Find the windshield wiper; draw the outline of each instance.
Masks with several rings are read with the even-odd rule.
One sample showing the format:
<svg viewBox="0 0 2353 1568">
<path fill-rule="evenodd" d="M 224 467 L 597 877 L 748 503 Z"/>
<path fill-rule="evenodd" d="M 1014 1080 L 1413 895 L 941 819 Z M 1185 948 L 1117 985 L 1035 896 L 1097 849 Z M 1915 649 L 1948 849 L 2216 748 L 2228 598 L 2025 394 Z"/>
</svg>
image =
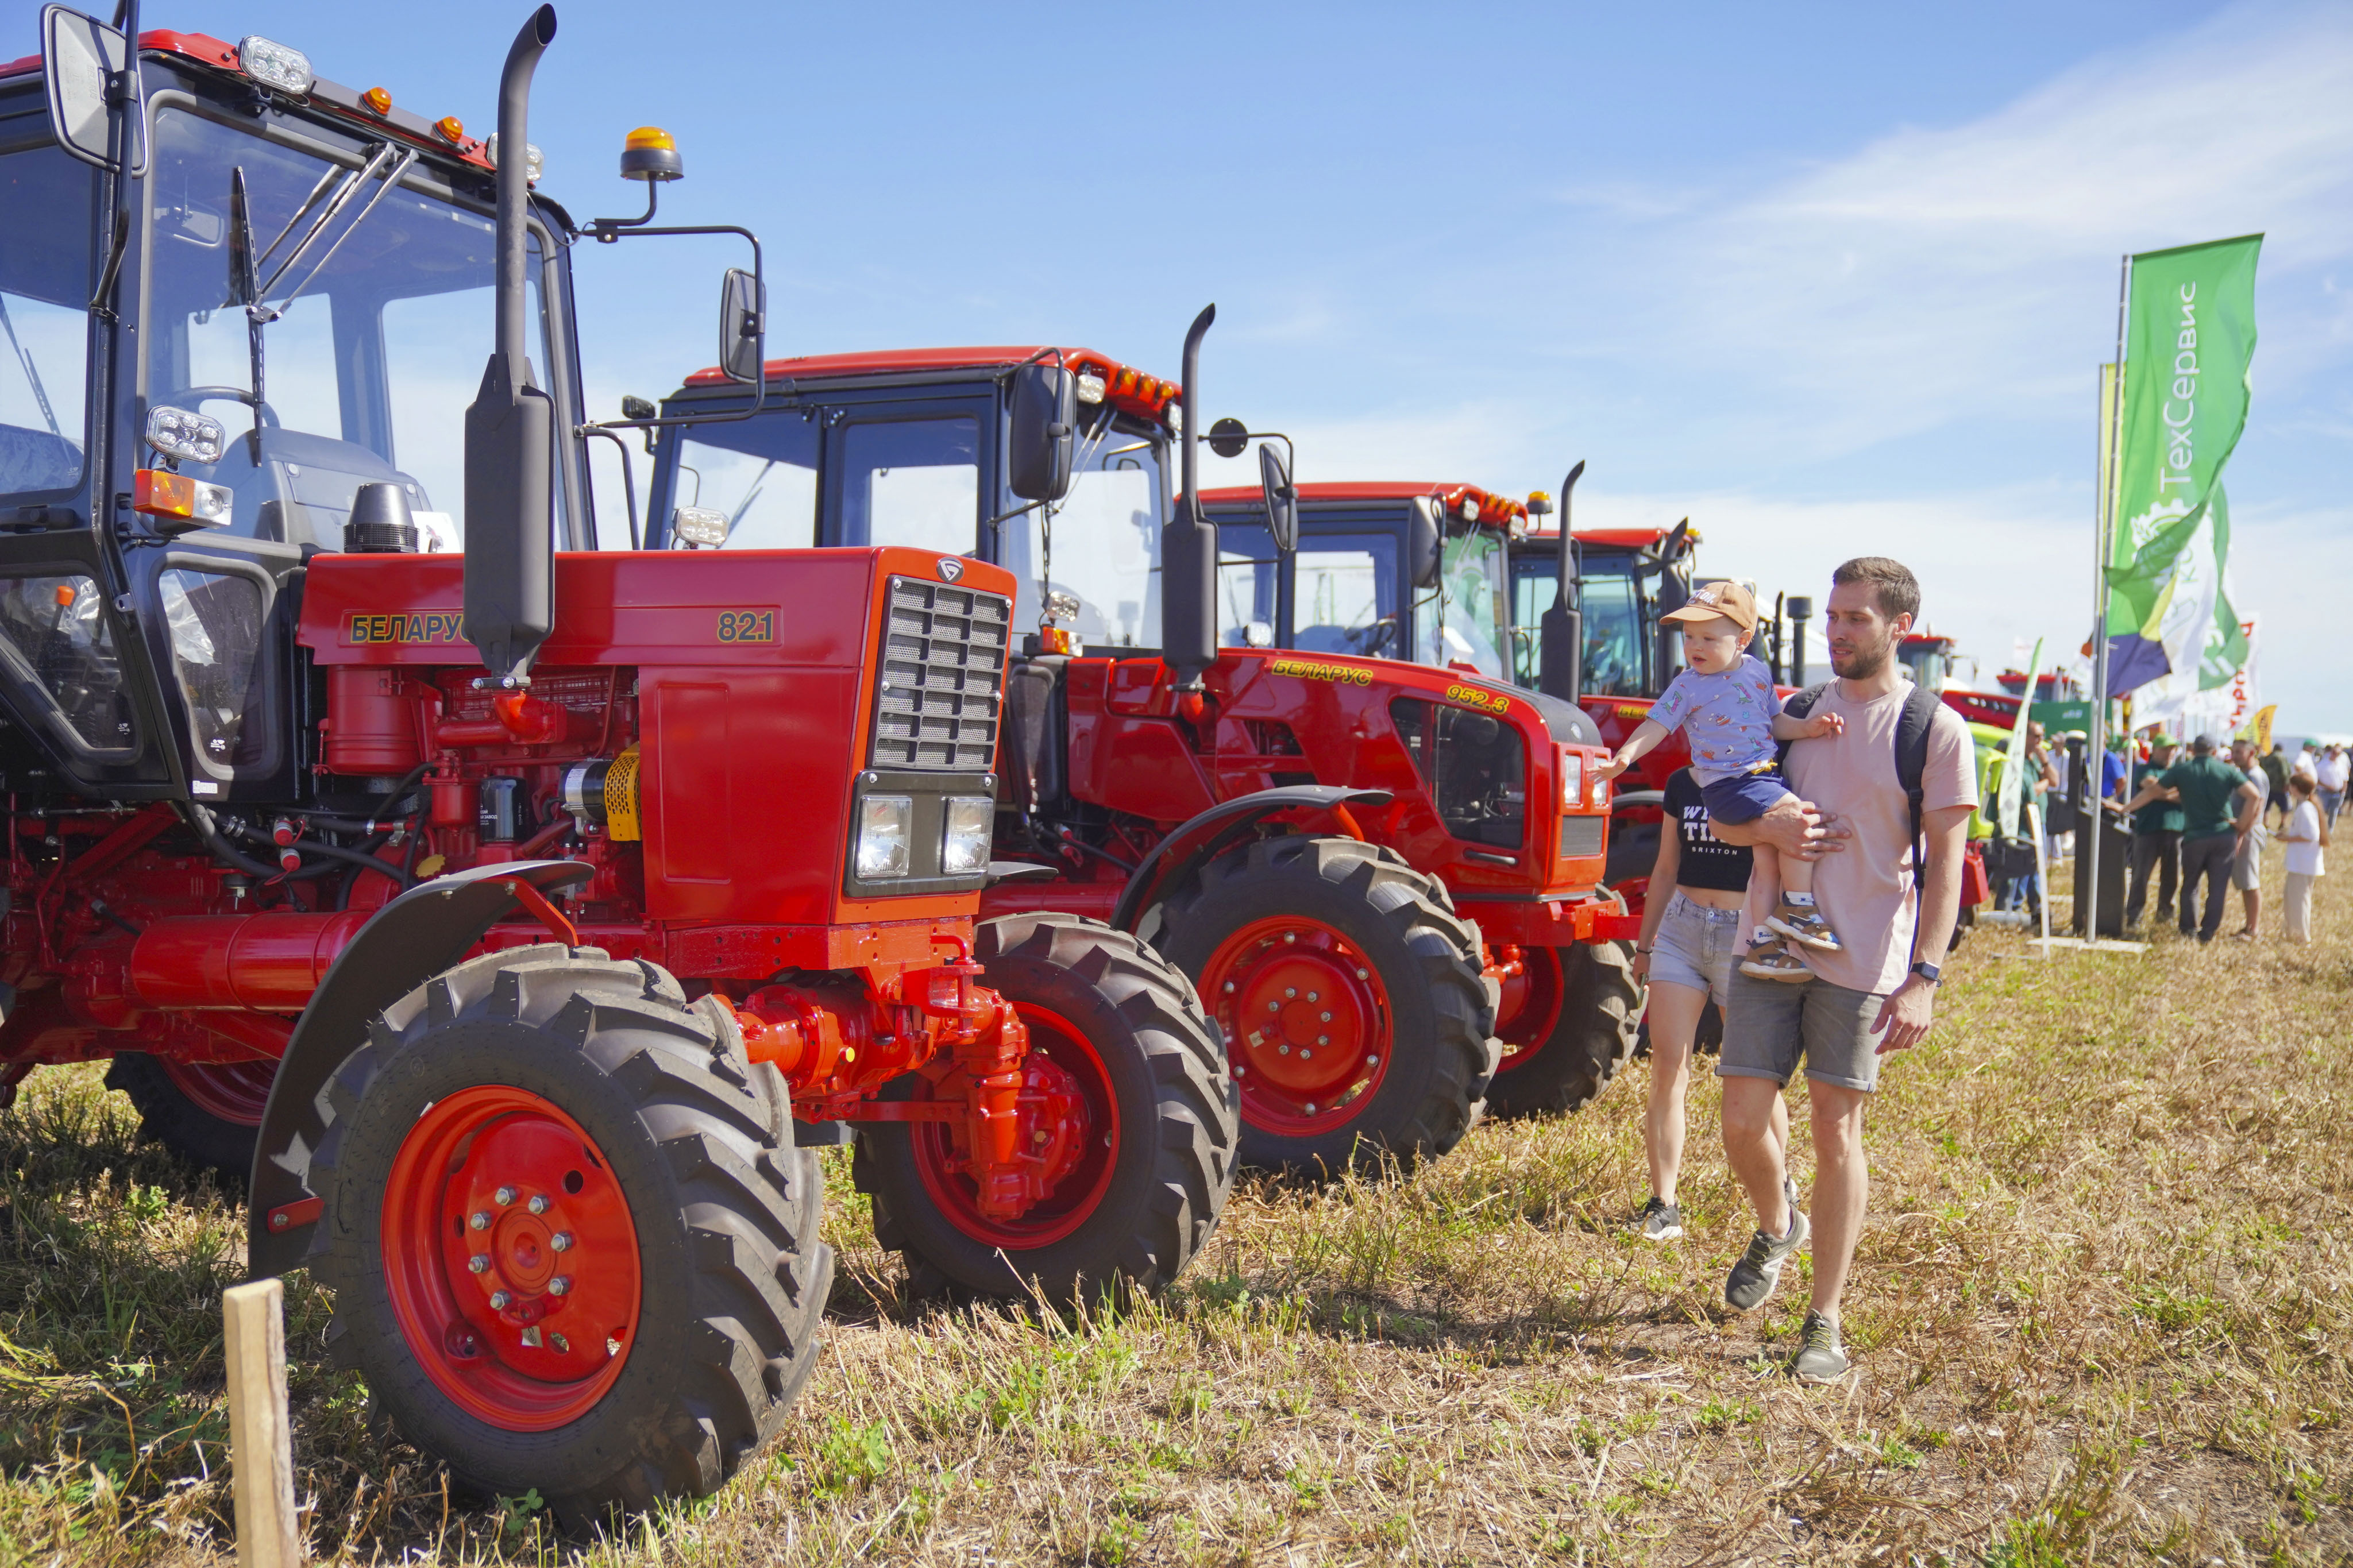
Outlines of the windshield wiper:
<svg viewBox="0 0 2353 1568">
<path fill-rule="evenodd" d="M 397 184 L 418 156 L 415 149 L 400 150 L 388 142 L 378 143 L 363 166 L 345 172 L 338 182 L 332 167 L 322 176 L 280 234 L 256 255 L 249 201 L 243 165 L 232 170 L 229 305 L 242 308 L 248 319 L 250 392 L 254 420 L 249 437 L 259 464 L 262 408 L 265 399 L 264 327 L 284 315 L 302 291 L 322 274 L 335 254 Z M 307 272 L 274 306 L 265 303 L 371 177 L 381 181 L 375 192 Z M 259 279 L 259 269 L 313 210 L 318 216 L 265 282 Z"/>
</svg>

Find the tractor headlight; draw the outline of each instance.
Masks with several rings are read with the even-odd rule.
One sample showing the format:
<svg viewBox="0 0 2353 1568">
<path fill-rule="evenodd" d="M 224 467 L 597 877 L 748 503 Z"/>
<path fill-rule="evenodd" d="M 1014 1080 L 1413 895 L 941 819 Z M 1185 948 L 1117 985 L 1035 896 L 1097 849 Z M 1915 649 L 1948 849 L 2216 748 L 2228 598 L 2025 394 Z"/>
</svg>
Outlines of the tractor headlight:
<svg viewBox="0 0 2353 1568">
<path fill-rule="evenodd" d="M 190 461 L 209 466 L 221 460 L 226 438 L 223 424 L 209 416 L 169 405 L 158 405 L 151 408 L 144 430 L 144 440 L 153 449 L 172 459 Z"/>
<path fill-rule="evenodd" d="M 867 795 L 860 803 L 859 831 L 855 851 L 856 875 L 862 880 L 905 877 L 909 873 L 913 797 L 906 795 Z"/>
<path fill-rule="evenodd" d="M 240 68 L 254 80 L 295 97 L 309 93 L 314 79 L 309 58 L 301 51 L 258 36 L 247 36 L 238 42 L 237 52 Z"/>
<path fill-rule="evenodd" d="M 696 507 L 681 507 L 674 510 L 672 521 L 676 537 L 695 548 L 716 548 L 724 545 L 730 531 L 731 520 L 726 512 L 713 509 Z"/>
<path fill-rule="evenodd" d="M 1584 804 L 1583 759 L 1580 753 L 1564 750 L 1559 752 L 1561 807 L 1566 811 L 1579 810 Z M 1596 778 L 1596 786 L 1600 786 L 1603 781 Z"/>
<path fill-rule="evenodd" d="M 1596 808 L 1601 808 L 1608 805 L 1609 799 L 1609 781 L 1597 772 L 1590 781 L 1590 805 Z"/>
<path fill-rule="evenodd" d="M 951 797 L 946 800 L 943 835 L 941 868 L 943 876 L 967 876 L 984 874 L 988 867 L 996 802 L 989 797 Z"/>
</svg>

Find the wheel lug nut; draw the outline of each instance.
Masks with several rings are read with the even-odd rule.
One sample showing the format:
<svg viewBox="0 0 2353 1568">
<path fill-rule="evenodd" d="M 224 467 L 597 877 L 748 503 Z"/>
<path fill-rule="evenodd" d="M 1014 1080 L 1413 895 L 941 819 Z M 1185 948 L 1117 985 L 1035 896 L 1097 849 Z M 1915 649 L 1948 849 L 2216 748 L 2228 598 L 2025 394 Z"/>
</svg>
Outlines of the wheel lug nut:
<svg viewBox="0 0 2353 1568">
<path fill-rule="evenodd" d="M 470 1216 L 470 1223 L 472 1229 L 479 1231 L 487 1229 L 491 1223 L 491 1215 L 485 1211 L 477 1211 Z"/>
<path fill-rule="evenodd" d="M 1355 972 L 1356 978 L 1359 980 L 1366 980 L 1369 978 L 1368 973 L 1366 969 L 1359 967 Z"/>
<path fill-rule="evenodd" d="M 1366 1066 L 1369 1068 L 1377 1067 L 1379 1060 L 1377 1055 L 1367 1055 L 1365 1059 Z"/>
<path fill-rule="evenodd" d="M 1279 1054 L 1285 1056 L 1289 1056 L 1291 1049 L 1290 1046 L 1286 1043 L 1279 1046 Z"/>
<path fill-rule="evenodd" d="M 1268 1010 L 1271 1013 L 1280 1011 L 1280 1004 L 1271 1001 L 1267 1005 Z"/>
<path fill-rule="evenodd" d="M 470 1272 L 478 1275 L 487 1272 L 491 1267 L 491 1260 L 487 1256 L 476 1255 L 469 1258 L 468 1266 Z"/>
<path fill-rule="evenodd" d="M 490 1299 L 490 1304 L 493 1310 L 502 1310 L 512 1304 L 512 1296 L 503 1289 L 493 1292 Z"/>
<path fill-rule="evenodd" d="M 562 1296 L 567 1294 L 573 1283 L 567 1276 L 557 1276 L 551 1279 L 548 1288 L 550 1294 L 556 1296 Z"/>
<path fill-rule="evenodd" d="M 527 1211 L 533 1215 L 543 1215 L 549 1207 L 549 1201 L 543 1194 L 533 1194 L 527 1203 Z"/>
<path fill-rule="evenodd" d="M 562 1252 L 568 1250 L 574 1244 L 574 1238 L 569 1232 L 559 1232 L 551 1237 L 550 1244 L 554 1251 Z"/>
<path fill-rule="evenodd" d="M 1286 999 L 1295 998 L 1298 994 L 1295 988 L 1286 987 L 1284 994 Z"/>
<path fill-rule="evenodd" d="M 1329 1045 L 1328 1036 L 1324 1036 L 1318 1035 L 1316 1043 L 1319 1045 Z"/>
<path fill-rule="evenodd" d="M 1313 1054 L 1312 1050 L 1303 1048 L 1301 1054 L 1303 1061 L 1312 1059 Z"/>
<path fill-rule="evenodd" d="M 1294 943 L 1296 940 L 1295 933 L 1290 932 L 1285 932 L 1283 936 L 1283 942 L 1287 944 Z"/>
<path fill-rule="evenodd" d="M 1328 1010 L 1320 1014 L 1320 1021 L 1327 1023 L 1332 1020 L 1333 1016 Z"/>
<path fill-rule="evenodd" d="M 1236 991 L 1236 984 L 1229 980 L 1223 984 L 1223 994 L 1231 994 Z"/>
<path fill-rule="evenodd" d="M 1307 1000 L 1313 1003 L 1319 1001 L 1320 997 L 1318 993 L 1311 990 L 1307 994 Z"/>
<path fill-rule="evenodd" d="M 495 1202 L 501 1206 L 508 1206 L 514 1203 L 519 1194 L 516 1189 L 511 1186 L 501 1186 L 495 1194 Z"/>
</svg>

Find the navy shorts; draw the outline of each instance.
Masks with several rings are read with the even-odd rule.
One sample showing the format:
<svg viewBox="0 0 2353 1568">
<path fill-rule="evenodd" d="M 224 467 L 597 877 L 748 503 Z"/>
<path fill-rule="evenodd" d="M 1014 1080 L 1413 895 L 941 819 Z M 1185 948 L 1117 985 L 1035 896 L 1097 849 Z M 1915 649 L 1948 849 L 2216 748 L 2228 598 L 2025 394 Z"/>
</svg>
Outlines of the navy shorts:
<svg viewBox="0 0 2353 1568">
<path fill-rule="evenodd" d="M 1703 799 L 1711 819 L 1736 825 L 1755 821 L 1793 791 L 1789 791 L 1777 761 L 1760 769 L 1702 785 Z"/>
</svg>

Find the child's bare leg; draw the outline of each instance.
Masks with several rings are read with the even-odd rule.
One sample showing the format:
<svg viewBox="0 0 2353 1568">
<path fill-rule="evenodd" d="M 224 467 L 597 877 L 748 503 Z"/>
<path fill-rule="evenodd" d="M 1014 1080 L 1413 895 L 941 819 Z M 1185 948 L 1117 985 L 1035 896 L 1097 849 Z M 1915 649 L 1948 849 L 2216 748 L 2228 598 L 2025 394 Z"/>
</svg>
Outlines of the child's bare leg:
<svg viewBox="0 0 2353 1568">
<path fill-rule="evenodd" d="M 1792 861 L 1780 870 L 1780 887 L 1787 891 L 1804 894 L 1809 898 L 1812 897 L 1815 868 L 1813 863 L 1801 858 L 1793 858 Z M 1778 851 L 1764 849 L 1759 854 L 1778 856 Z"/>
<path fill-rule="evenodd" d="M 1766 933 L 1766 920 L 1778 908 L 1781 894 L 1781 870 L 1777 849 L 1760 843 L 1752 848 L 1752 869 L 1744 902 L 1742 934 L 1744 943 L 1760 940 L 1758 932 Z"/>
</svg>

